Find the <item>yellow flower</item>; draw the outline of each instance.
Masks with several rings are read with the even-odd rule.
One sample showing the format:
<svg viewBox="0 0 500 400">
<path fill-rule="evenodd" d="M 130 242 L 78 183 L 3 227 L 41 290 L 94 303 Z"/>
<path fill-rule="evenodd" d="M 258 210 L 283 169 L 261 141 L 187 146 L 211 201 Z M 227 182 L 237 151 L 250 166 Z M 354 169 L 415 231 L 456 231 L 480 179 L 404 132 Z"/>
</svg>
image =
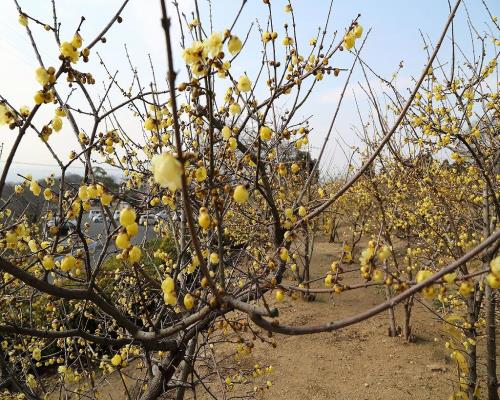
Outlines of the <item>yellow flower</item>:
<svg viewBox="0 0 500 400">
<path fill-rule="evenodd" d="M 64 108 L 60 107 L 57 107 L 55 111 L 55 115 L 59 117 L 65 117 L 66 115 L 66 110 Z"/>
<path fill-rule="evenodd" d="M 34 98 L 35 104 L 39 105 L 43 103 L 44 103 L 44 96 L 43 92 L 39 91 L 37 91 L 34 96 Z M 0 121 L 2 120 L 1 115 L 0 113 Z"/>
<path fill-rule="evenodd" d="M 163 281 L 161 285 L 162 290 L 165 294 L 174 291 L 175 287 L 175 284 L 173 278 L 169 276 L 167 276 Z"/>
<path fill-rule="evenodd" d="M 115 242 L 116 247 L 123 250 L 129 248 L 131 244 L 130 245 L 129 236 L 125 233 L 121 233 L 117 235 Z"/>
<path fill-rule="evenodd" d="M 445 275 L 444 275 L 443 279 L 446 283 L 451 284 L 453 284 L 454 283 L 457 276 L 457 273 L 455 272 L 451 273 L 449 273 Z"/>
<path fill-rule="evenodd" d="M 52 121 L 52 127 L 55 132 L 59 132 L 62 128 L 62 122 L 61 118 L 57 117 L 55 117 Z"/>
<path fill-rule="evenodd" d="M 53 257 L 49 255 L 45 255 L 43 258 L 42 262 L 42 266 L 43 266 L 45 270 L 50 270 L 54 269 L 55 265 L 55 262 Z"/>
<path fill-rule="evenodd" d="M 89 199 L 89 193 L 88 195 L 87 185 L 86 187 L 85 185 L 80 187 L 78 192 L 78 196 L 80 200 L 85 201 Z"/>
<path fill-rule="evenodd" d="M 375 251 L 374 247 L 373 246 L 369 246 L 361 252 L 361 256 L 359 258 L 359 263 L 362 265 L 368 265 L 371 261 L 374 255 Z"/>
<path fill-rule="evenodd" d="M 26 15 L 24 14 L 20 14 L 18 20 L 19 24 L 22 26 L 26 27 L 28 24 L 28 19 Z"/>
<path fill-rule="evenodd" d="M 33 350 L 32 354 L 32 358 L 37 361 L 40 361 L 41 359 L 41 350 L 37 347 Z"/>
<path fill-rule="evenodd" d="M 225 140 L 229 140 L 229 139 L 231 136 L 231 129 L 228 127 L 226 126 L 225 125 L 221 131 L 222 135 Z"/>
<path fill-rule="evenodd" d="M 72 42 L 71 40 L 71 45 L 75 48 L 77 49 L 81 47 L 82 45 L 82 39 L 79 33 L 76 33 L 73 37 Z"/>
<path fill-rule="evenodd" d="M 386 261 L 389 257 L 391 253 L 391 250 L 389 246 L 385 245 L 380 249 L 380 250 L 377 256 L 378 260 L 381 262 L 382 262 Z"/>
<path fill-rule="evenodd" d="M 472 293 L 474 289 L 473 285 L 469 282 L 467 281 L 463 281 L 460 286 L 458 291 L 462 296 L 466 297 Z"/>
<path fill-rule="evenodd" d="M 211 264 L 215 265 L 219 263 L 219 257 L 217 253 L 213 252 L 210 255 L 209 259 Z"/>
<path fill-rule="evenodd" d="M 144 123 L 144 127 L 146 130 L 153 131 L 153 130 L 156 131 L 158 130 L 158 125 L 154 119 L 150 117 L 147 117 Z"/>
<path fill-rule="evenodd" d="M 249 195 L 248 191 L 244 185 L 238 185 L 235 189 L 234 191 L 233 198 L 237 203 L 242 204 L 248 201 Z"/>
<path fill-rule="evenodd" d="M 207 171 L 205 167 L 203 166 L 199 166 L 195 171 L 195 177 L 198 182 L 203 182 L 207 177 Z"/>
<path fill-rule="evenodd" d="M 232 137 L 231 138 L 230 137 L 228 141 L 230 148 L 230 149 L 234 151 L 237 147 L 237 142 L 236 138 Z"/>
<path fill-rule="evenodd" d="M 279 163 L 278 166 L 277 170 L 280 175 L 282 176 L 286 175 L 287 171 L 286 165 L 282 163 Z"/>
<path fill-rule="evenodd" d="M 173 305 L 177 304 L 177 296 L 174 290 L 175 288 L 175 283 L 171 276 L 167 276 L 163 281 L 161 284 L 161 288 L 163 292 L 163 298 L 166 304 L 173 306 Z"/>
<path fill-rule="evenodd" d="M 251 90 L 251 88 L 252 84 L 247 75 L 243 75 L 239 78 L 238 82 L 237 87 L 240 92 L 247 92 Z"/>
<path fill-rule="evenodd" d="M 34 195 L 38 197 L 39 196 L 41 192 L 41 188 L 37 181 L 33 180 L 32 180 L 30 184 L 30 190 Z"/>
<path fill-rule="evenodd" d="M 275 296 L 276 300 L 280 302 L 284 300 L 284 292 L 280 289 L 279 288 L 276 292 Z"/>
<path fill-rule="evenodd" d="M 374 281 L 377 282 L 381 282 L 383 280 L 384 276 L 384 275 L 383 271 L 379 269 L 375 269 L 373 272 L 372 276 Z"/>
<path fill-rule="evenodd" d="M 288 250 L 284 247 L 282 247 L 279 252 L 279 256 L 282 261 L 287 261 L 289 259 L 289 255 Z"/>
<path fill-rule="evenodd" d="M 42 67 L 40 67 L 35 70 L 36 80 L 43 86 L 49 83 L 50 79 L 50 77 L 46 69 Z"/>
<path fill-rule="evenodd" d="M 129 258 L 128 258 L 131 264 L 135 264 L 136 263 L 141 259 L 142 253 L 142 252 L 139 247 L 135 246 L 133 246 L 131 250 L 129 252 Z"/>
<path fill-rule="evenodd" d="M 433 274 L 431 271 L 427 270 L 421 270 L 417 273 L 416 278 L 416 282 L 419 283 L 431 277 Z"/>
<path fill-rule="evenodd" d="M 265 126 L 262 126 L 260 129 L 260 136 L 261 140 L 265 141 L 269 141 L 271 139 L 272 135 L 272 131 L 269 127 Z"/>
<path fill-rule="evenodd" d="M 152 170 L 154 177 L 154 181 L 162 187 L 168 187 L 169 190 L 174 191 L 182 187 L 182 180 L 181 180 L 183 168 L 179 160 L 169 153 L 163 153 L 160 155 L 155 155 L 152 160 Z"/>
<path fill-rule="evenodd" d="M 119 221 L 122 226 L 126 227 L 134 223 L 136 219 L 136 214 L 135 212 L 132 208 L 128 207 L 123 209 L 120 213 Z"/>
<path fill-rule="evenodd" d="M 500 288 L 500 276 L 496 275 L 492 273 L 489 273 L 486 278 L 486 281 L 489 286 L 493 289 L 497 289 Z"/>
<path fill-rule="evenodd" d="M 6 105 L 4 103 L 0 103 L 0 126 L 4 125 L 5 124 L 10 124 L 14 122 L 15 122 L 15 115 L 13 111 Z"/>
<path fill-rule="evenodd" d="M 355 38 L 359 38 L 361 37 L 363 32 L 363 28 L 362 26 L 358 24 L 354 29 L 353 35 L 354 33 Z"/>
<path fill-rule="evenodd" d="M 208 48 L 204 46 L 202 42 L 196 41 L 192 43 L 191 47 L 187 48 L 183 51 L 182 57 L 187 65 L 192 65 L 204 61 L 208 53 Z"/>
<path fill-rule="evenodd" d="M 241 113 L 241 108 L 239 104 L 238 103 L 234 103 L 229 107 L 229 111 L 233 114 L 235 115 Z"/>
<path fill-rule="evenodd" d="M 7 232 L 5 237 L 7 244 L 11 245 L 15 245 L 17 243 L 18 237 L 15 231 L 10 231 L 8 232 Z"/>
<path fill-rule="evenodd" d="M 350 49 L 354 47 L 355 41 L 355 37 L 353 33 L 349 32 L 344 38 L 343 43 L 344 47 L 349 50 Z"/>
<path fill-rule="evenodd" d="M 74 256 L 70 255 L 66 255 L 61 262 L 61 269 L 63 272 L 67 272 L 73 268 L 74 268 L 76 264 L 76 260 Z"/>
<path fill-rule="evenodd" d="M 75 47 L 69 42 L 63 42 L 60 47 L 60 51 L 64 58 L 69 58 L 72 63 L 77 63 L 79 58 L 79 55 Z"/>
<path fill-rule="evenodd" d="M 126 228 L 127 234 L 131 237 L 137 235 L 139 230 L 139 226 L 136 221 L 134 223 L 127 225 Z"/>
<path fill-rule="evenodd" d="M 490 262 L 490 264 L 491 272 L 496 275 L 499 275 L 500 277 L 500 256 L 498 256 Z"/>
<path fill-rule="evenodd" d="M 184 298 L 184 305 L 187 310 L 191 310 L 193 307 L 195 303 L 195 299 L 194 298 L 191 294 L 187 293 Z"/>
<path fill-rule="evenodd" d="M 28 241 L 28 246 L 32 252 L 36 252 L 38 251 L 38 247 L 37 242 L 33 239 L 32 239 Z"/>
<path fill-rule="evenodd" d="M 207 209 L 208 208 L 202 207 L 201 206 L 199 215 L 198 220 L 199 225 L 204 229 L 208 229 L 210 227 L 211 219 Z"/>
<path fill-rule="evenodd" d="M 171 292 L 167 293 L 164 293 L 164 300 L 165 304 L 173 306 L 174 305 L 176 305 L 177 301 L 177 297 L 175 292 Z"/>
<path fill-rule="evenodd" d="M 122 361 L 122 358 L 120 354 L 116 354 L 112 357 L 111 362 L 111 363 L 113 366 L 117 366 L 121 365 Z"/>
<path fill-rule="evenodd" d="M 237 36 L 233 35 L 232 35 L 229 40 L 227 46 L 229 51 L 233 56 L 239 53 L 242 47 L 242 43 L 240 39 Z"/>
<path fill-rule="evenodd" d="M 109 206 L 111 203 L 113 199 L 113 197 L 112 195 L 107 193 L 103 193 L 100 197 L 100 200 L 103 206 Z"/>
<path fill-rule="evenodd" d="M 222 41 L 223 37 L 221 33 L 217 32 L 213 32 L 209 38 L 205 41 L 205 46 L 211 55 L 212 57 L 216 57 L 222 50 Z"/>
<path fill-rule="evenodd" d="M 20 113 L 24 118 L 25 116 L 25 118 L 29 116 L 30 112 L 30 110 L 28 106 L 24 106 L 20 107 Z"/>
<path fill-rule="evenodd" d="M 26 378 L 26 383 L 28 387 L 32 389 L 36 388 L 37 384 L 37 382 L 35 378 L 32 374 L 28 374 Z"/>
</svg>

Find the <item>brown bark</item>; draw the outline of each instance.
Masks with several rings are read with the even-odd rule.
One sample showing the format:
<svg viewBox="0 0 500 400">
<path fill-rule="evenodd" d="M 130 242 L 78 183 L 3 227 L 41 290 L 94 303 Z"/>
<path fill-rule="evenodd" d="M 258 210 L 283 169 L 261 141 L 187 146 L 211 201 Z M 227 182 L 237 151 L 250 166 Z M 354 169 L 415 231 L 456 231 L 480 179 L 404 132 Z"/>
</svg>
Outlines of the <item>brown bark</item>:
<svg viewBox="0 0 500 400">
<path fill-rule="evenodd" d="M 499 400 L 496 355 L 496 324 L 495 320 L 496 302 L 494 291 L 488 286 L 485 286 L 485 295 L 486 299 L 485 303 L 486 313 L 486 337 L 487 363 L 487 384 L 488 400 Z"/>
</svg>

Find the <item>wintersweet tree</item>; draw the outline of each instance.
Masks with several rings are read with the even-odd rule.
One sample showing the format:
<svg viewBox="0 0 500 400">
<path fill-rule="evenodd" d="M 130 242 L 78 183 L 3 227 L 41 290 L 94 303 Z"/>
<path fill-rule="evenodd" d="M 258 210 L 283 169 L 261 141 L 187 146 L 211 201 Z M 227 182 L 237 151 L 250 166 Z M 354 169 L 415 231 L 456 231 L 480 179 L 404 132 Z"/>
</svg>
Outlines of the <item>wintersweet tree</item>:
<svg viewBox="0 0 500 400">
<path fill-rule="evenodd" d="M 426 106 L 422 117 L 419 102 L 437 56 L 461 2 L 456 1 L 422 72 L 408 96 L 398 96 L 391 122 L 374 134 L 357 170 L 350 170 L 344 181 L 321 186 L 320 164 L 355 67 L 365 63 L 361 57 L 366 38 L 358 16 L 331 36 L 327 34 L 331 15 L 331 2 L 322 28 L 306 43 L 299 43 L 292 2 L 285 4 L 291 23 L 277 29 L 270 0 L 263 2 L 269 16 L 257 33 L 238 31 L 234 28 L 245 12 L 246 0 L 228 25 L 214 28 L 212 18 L 201 15 L 196 1 L 194 15 L 189 20 L 175 4 L 160 1 L 168 71 L 153 75 L 146 87 L 131 62 L 133 82 L 129 89 L 117 80 L 97 51 L 114 25 L 122 22 L 127 0 L 94 39 L 81 36 L 84 17 L 69 37 L 63 37 L 54 1 L 52 21 L 41 21 L 18 4 L 19 20 L 30 40 L 39 64 L 34 74 L 40 86 L 29 107 L 21 107 L 0 96 L 0 122 L 16 135 L 0 178 L 0 194 L 4 195 L 7 177 L 20 144 L 31 131 L 39 137 L 36 145 L 47 149 L 60 169 L 40 182 L 27 175 L 10 196 L 2 196 L 0 234 L 2 282 L 0 370 L 6 397 L 37 399 L 57 394 L 99 398 L 102 383 L 110 373 L 119 375 L 128 398 L 155 399 L 167 393 L 179 399 L 222 369 L 208 356 L 224 345 L 232 345 L 237 358 L 251 353 L 256 340 L 278 344 L 272 333 L 305 334 L 337 330 L 391 309 L 421 292 L 427 297 L 456 281 L 461 283 L 459 294 L 465 297 L 482 287 L 486 275 L 490 308 L 500 279 L 498 218 L 488 213 L 488 229 L 473 241 L 454 243 L 458 252 L 431 255 L 432 266 L 415 259 L 414 277 L 390 249 L 398 228 L 420 235 L 427 227 L 407 221 L 410 202 L 431 196 L 421 207 L 428 217 L 441 194 L 430 193 L 423 165 L 412 168 L 415 187 L 405 188 L 397 199 L 391 199 L 392 182 L 398 180 L 405 149 L 396 149 L 397 161 L 386 162 L 385 146 L 394 149 L 395 138 L 411 131 L 413 139 L 423 141 L 427 132 L 420 132 L 417 117 L 434 133 L 440 111 Z M 372 234 L 377 225 L 381 231 L 360 254 L 361 284 L 346 288 L 337 277 L 345 271 L 343 264 L 355 260 L 351 241 L 325 278 L 326 288 L 312 289 L 307 274 L 313 238 L 321 217 L 342 211 L 342 204 L 363 216 L 363 224 L 356 234 Z M 279 324 L 279 303 L 287 295 L 366 288 L 366 279 L 386 289 L 387 300 L 355 316 L 321 325 L 295 327 Z M 317 87 L 332 79 L 343 79 L 343 91 L 318 155 L 311 155 L 308 145 L 311 126 L 298 113 Z M 481 94 L 486 113 L 472 127 L 487 132 L 488 140 L 479 151 L 498 144 L 497 125 L 491 125 L 492 113 L 498 113 L 497 91 Z M 478 158 L 490 166 L 487 172 L 479 163 L 466 173 L 485 179 L 483 200 L 490 208 L 498 203 L 498 176 L 488 159 Z M 260 42 L 260 70 L 255 74 L 232 75 L 249 40 Z M 34 224 L 23 212 L 11 212 L 22 193 L 28 191 L 45 203 Z M 443 191 L 461 190 L 472 178 L 432 166 L 431 172 L 441 173 Z M 52 149 L 58 131 L 72 132 L 79 146 L 64 157 Z M 53 59 L 40 52 L 35 33 L 43 29 L 52 35 L 60 57 Z M 96 167 L 106 165 L 120 169 L 125 178 L 118 189 L 104 180 Z M 95 71 L 89 70 L 87 62 L 97 58 L 109 80 L 101 92 L 93 88 Z M 253 377 L 235 366 L 232 374 L 224 373 L 227 391 Z M 97 208 L 103 218 L 102 232 L 93 236 L 87 215 Z M 124 380 L 126 366 L 134 362 L 142 367 L 132 386 Z M 85 168 L 80 182 L 68 181 L 69 169 L 78 162 Z M 348 69 L 336 67 L 336 57 L 342 53 L 352 58 Z M 449 202 L 451 220 L 459 217 L 460 197 Z M 132 137 L 121 121 L 131 119 L 142 138 Z M 176 46 L 171 30 L 172 18 L 179 21 L 180 46 Z M 440 125 L 461 136 L 461 128 L 450 128 L 459 117 L 450 118 Z M 467 263 L 484 260 L 481 272 L 468 272 Z M 437 238 L 461 232 L 442 225 Z M 462 222 L 467 229 L 475 221 L 475 209 Z M 283 283 L 285 275 L 298 277 L 297 286 Z M 468 377 L 466 392 L 474 398 L 473 377 Z M 495 331 L 494 309 L 489 313 L 490 333 Z M 473 342 L 475 333 L 470 326 L 464 332 Z M 38 118 L 39 113 L 50 113 L 50 121 Z M 43 371 L 52 371 L 51 379 L 42 378 Z M 366 214 L 366 203 L 378 210 Z M 470 94 L 458 96 L 475 100 L 474 89 Z M 273 373 L 269 366 L 256 375 Z M 374 163 L 379 155 L 384 169 Z M 270 385 L 261 381 L 255 389 Z M 253 389 L 242 396 L 254 396 Z"/>
</svg>

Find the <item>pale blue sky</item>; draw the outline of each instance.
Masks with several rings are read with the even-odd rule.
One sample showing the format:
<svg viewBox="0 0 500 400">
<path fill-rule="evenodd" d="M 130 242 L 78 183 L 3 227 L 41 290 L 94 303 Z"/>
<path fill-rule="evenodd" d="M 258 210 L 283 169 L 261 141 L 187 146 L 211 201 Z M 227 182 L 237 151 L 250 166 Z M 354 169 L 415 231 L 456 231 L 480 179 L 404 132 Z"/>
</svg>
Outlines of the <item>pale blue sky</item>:
<svg viewBox="0 0 500 400">
<path fill-rule="evenodd" d="M 371 27 L 372 32 L 363 54 L 364 59 L 381 75 L 388 77 L 395 71 L 400 61 L 404 61 L 404 67 L 398 79 L 401 88 L 411 85 L 411 77 L 418 75 L 425 64 L 426 56 L 419 29 L 433 41 L 437 40 L 448 14 L 448 0 L 443 0 L 334 0 L 329 32 L 342 31 L 358 13 L 366 33 Z M 124 22 L 113 27 L 107 36 L 107 43 L 95 47 L 113 72 L 119 70 L 119 79 L 126 87 L 131 77 L 123 46 L 126 42 L 134 63 L 138 67 L 144 86 L 150 81 L 148 53 L 152 56 L 158 78 L 165 72 L 164 37 L 159 23 L 159 0 L 131 0 L 123 14 Z M 33 74 L 37 63 L 25 32 L 17 22 L 17 11 L 12 0 L 0 0 L 0 92 L 16 106 L 33 105 L 33 94 L 39 88 Z M 91 40 L 120 5 L 121 0 L 56 0 L 59 11 L 59 19 L 63 23 L 62 38 L 70 38 L 82 15 L 87 18 L 82 29 L 83 40 Z M 321 143 L 338 99 L 343 80 L 329 77 L 324 79 L 310 99 L 308 106 L 303 108 L 298 117 L 314 116 L 311 125 L 315 128 L 310 137 L 313 152 Z M 345 165 L 345 159 L 336 142 L 358 145 L 358 141 L 351 130 L 351 125 L 359 125 L 351 88 L 341 110 L 333 139 L 328 146 L 325 165 L 340 168 Z M 325 0 L 298 0 L 293 3 L 297 24 L 297 30 L 300 47 L 305 50 L 310 39 L 324 23 L 329 3 Z M 29 172 L 38 177 L 46 175 L 54 163 L 35 135 L 31 132 L 23 141 L 12 172 Z M 252 78 L 259 67 L 261 43 L 254 23 L 253 34 L 238 61 L 234 63 L 235 76 L 245 72 Z M 249 0 L 233 32 L 243 38 L 251 24 L 257 20 L 265 26 L 267 14 L 261 0 Z M 233 0 L 212 0 L 213 30 L 222 31 L 232 22 L 241 2 Z M 58 50 L 52 35 L 35 26 L 35 34 L 47 65 L 57 65 Z M 52 21 L 50 0 L 18 0 L 22 8 L 31 15 L 43 21 Z M 56 151 L 64 156 L 77 147 L 73 134 L 66 124 L 65 128 L 51 139 Z M 464 2 L 478 31 L 488 30 L 484 22 L 488 19 L 481 0 L 469 0 Z M 103 93 L 102 82 L 107 80 L 93 51 L 90 64 L 77 64 L 83 71 L 91 71 L 98 83 L 92 90 L 94 94 Z M 466 23 L 465 9 L 462 5 L 455 24 L 456 37 L 465 51 L 469 50 L 469 34 Z M 290 20 L 290 15 L 283 12 L 285 0 L 273 0 L 273 15 L 275 19 L 275 29 L 284 37 L 283 23 Z M 3 162 L 16 134 L 3 127 L 0 131 L 0 142 L 4 142 Z M 351 85 L 365 111 L 366 100 L 356 84 L 363 78 L 358 68 L 353 76 Z M 140 137 L 140 124 L 124 116 L 127 131 L 134 137 Z M 333 66 L 348 67 L 352 61 L 352 54 L 333 58 Z M 500 0 L 488 0 L 488 4 L 493 15 L 500 15 Z M 209 29 L 206 0 L 200 0 L 205 29 Z M 193 0 L 179 0 L 180 5 L 189 17 Z M 37 121 L 41 122 L 51 118 L 53 110 L 47 106 L 47 111 L 41 113 Z M 440 58 L 449 59 L 446 45 Z M 82 127 L 88 129 L 89 123 L 82 119 Z M 176 57 L 176 66 L 181 67 L 180 57 Z"/>
</svg>

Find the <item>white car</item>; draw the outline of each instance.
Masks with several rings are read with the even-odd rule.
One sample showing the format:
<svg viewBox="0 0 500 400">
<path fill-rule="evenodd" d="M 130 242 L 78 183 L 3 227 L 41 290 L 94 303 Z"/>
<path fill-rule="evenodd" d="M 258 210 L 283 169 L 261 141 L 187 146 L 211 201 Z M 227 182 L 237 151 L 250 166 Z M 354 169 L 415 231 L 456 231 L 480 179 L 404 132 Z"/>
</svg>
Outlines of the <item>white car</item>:
<svg viewBox="0 0 500 400">
<path fill-rule="evenodd" d="M 157 222 L 157 218 L 155 214 L 146 213 L 146 214 L 141 215 L 139 219 L 139 224 L 142 225 L 148 225 L 153 224 Z"/>
<path fill-rule="evenodd" d="M 156 215 L 157 220 L 161 220 L 159 219 L 166 221 L 168 220 L 168 215 L 169 217 L 169 214 L 173 221 L 177 221 L 180 219 L 176 211 L 172 211 L 168 212 L 165 210 L 159 211 Z"/>
<path fill-rule="evenodd" d="M 163 210 L 159 212 L 156 215 L 156 219 L 159 220 L 159 219 L 166 220 L 168 219 L 168 215 L 167 211 Z"/>
<path fill-rule="evenodd" d="M 104 222 L 104 220 L 102 214 L 98 214 L 93 217 L 92 218 L 92 222 L 96 223 L 100 223 Z"/>
<path fill-rule="evenodd" d="M 93 221 L 94 217 L 101 214 L 101 211 L 97 209 L 92 209 L 89 211 L 88 218 L 89 220 Z"/>
</svg>

